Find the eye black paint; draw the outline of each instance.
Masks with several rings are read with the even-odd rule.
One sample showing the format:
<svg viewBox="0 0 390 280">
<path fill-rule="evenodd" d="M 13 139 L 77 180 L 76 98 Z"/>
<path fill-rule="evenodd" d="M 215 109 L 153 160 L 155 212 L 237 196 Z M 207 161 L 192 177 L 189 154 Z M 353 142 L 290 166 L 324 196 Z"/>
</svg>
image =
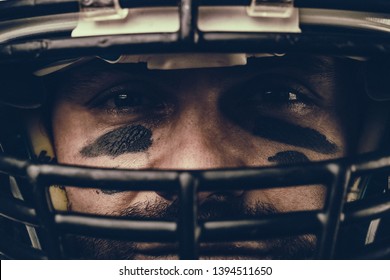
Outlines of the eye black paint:
<svg viewBox="0 0 390 280">
<path fill-rule="evenodd" d="M 275 162 L 279 164 L 284 164 L 301 163 L 308 162 L 309 160 L 306 155 L 300 152 L 296 151 L 282 151 L 284 152 L 279 152 L 275 155 L 271 157 L 268 158 L 268 161 L 273 162 Z"/>
<path fill-rule="evenodd" d="M 332 154 L 338 151 L 338 146 L 334 143 L 328 140 L 326 136 L 314 129 L 297 125 L 273 118 L 261 117 L 256 122 L 253 132 L 254 135 L 266 138 L 275 141 L 287 144 L 312 150 L 324 154 Z"/>
<path fill-rule="evenodd" d="M 116 129 L 105 134 L 101 136 L 92 143 L 84 147 L 80 150 L 80 154 L 85 157 L 90 157 L 107 156 L 116 157 L 123 154 L 130 153 L 136 153 L 146 151 L 152 144 L 152 134 L 151 130 L 141 125 L 135 125 L 133 126 L 127 126 Z"/>
</svg>

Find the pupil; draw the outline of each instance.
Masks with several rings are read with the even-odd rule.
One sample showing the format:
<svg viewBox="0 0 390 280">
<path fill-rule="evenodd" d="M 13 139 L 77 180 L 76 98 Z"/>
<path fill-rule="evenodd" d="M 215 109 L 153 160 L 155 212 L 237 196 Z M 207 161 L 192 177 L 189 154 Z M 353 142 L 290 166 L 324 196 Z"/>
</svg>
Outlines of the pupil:
<svg viewBox="0 0 390 280">
<path fill-rule="evenodd" d="M 115 104 L 117 107 L 121 107 L 126 106 L 126 104 L 128 100 L 127 101 L 128 97 L 127 94 L 120 94 L 116 96 L 115 100 Z"/>
<path fill-rule="evenodd" d="M 138 106 L 140 103 L 140 99 L 136 97 L 134 97 L 130 98 L 128 94 L 118 94 L 115 99 L 115 104 L 117 107 L 134 106 Z"/>
<path fill-rule="evenodd" d="M 122 100 L 127 98 L 127 94 L 121 94 L 117 97 Z"/>
</svg>

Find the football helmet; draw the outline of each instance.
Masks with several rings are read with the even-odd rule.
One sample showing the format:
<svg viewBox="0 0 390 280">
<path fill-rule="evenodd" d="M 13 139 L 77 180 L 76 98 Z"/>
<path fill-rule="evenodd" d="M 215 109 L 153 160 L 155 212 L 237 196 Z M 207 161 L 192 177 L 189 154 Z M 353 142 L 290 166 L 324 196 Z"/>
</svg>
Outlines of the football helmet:
<svg viewBox="0 0 390 280">
<path fill-rule="evenodd" d="M 0 124 L 0 253 L 4 259 L 56 259 L 71 258 L 67 253 L 67 235 L 78 235 L 134 242 L 164 242 L 177 244 L 177 254 L 180 259 L 198 259 L 200 244 L 266 239 L 306 234 L 316 235 L 316 259 L 385 259 L 390 257 L 390 211 L 389 174 L 390 170 L 389 115 L 390 86 L 389 82 L 390 48 L 390 5 L 389 1 L 329 0 L 160 0 L 47 0 L 43 1 L 11 0 L 0 2 Z M 43 118 L 50 97 L 43 81 L 46 77 L 96 59 L 112 63 L 146 63 L 150 69 L 176 69 L 190 67 L 213 67 L 243 65 L 252 57 L 277 56 L 287 53 L 320 54 L 348 58 L 361 64 L 364 90 L 374 104 L 360 130 L 365 136 L 360 153 L 339 159 L 277 166 L 208 170 L 137 170 L 90 167 L 56 164 L 50 131 L 45 124 L 48 120 Z M 249 219 L 214 220 L 198 219 L 198 192 L 217 191 L 223 186 L 228 191 L 247 189 L 286 187 L 318 184 L 326 186 L 326 199 L 322 209 L 273 214 Z M 66 212 L 68 202 L 62 186 L 73 186 L 79 188 L 95 187 L 105 190 L 174 192 L 178 197 L 179 211 L 174 221 L 139 219 Z M 177 62 L 170 59 L 177 54 L 187 57 Z"/>
</svg>

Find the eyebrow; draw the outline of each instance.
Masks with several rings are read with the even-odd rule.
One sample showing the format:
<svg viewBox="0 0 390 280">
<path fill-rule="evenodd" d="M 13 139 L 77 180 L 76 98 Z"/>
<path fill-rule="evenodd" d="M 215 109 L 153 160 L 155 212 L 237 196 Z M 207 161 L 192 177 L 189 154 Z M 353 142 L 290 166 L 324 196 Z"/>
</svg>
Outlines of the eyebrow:
<svg viewBox="0 0 390 280">
<path fill-rule="evenodd" d="M 339 151 L 339 147 L 318 131 L 312 128 L 304 127 L 281 120 L 275 118 L 261 117 L 256 120 L 255 125 L 252 131 L 253 135 L 261 137 L 278 142 L 304 148 L 324 154 L 333 154 Z"/>
</svg>

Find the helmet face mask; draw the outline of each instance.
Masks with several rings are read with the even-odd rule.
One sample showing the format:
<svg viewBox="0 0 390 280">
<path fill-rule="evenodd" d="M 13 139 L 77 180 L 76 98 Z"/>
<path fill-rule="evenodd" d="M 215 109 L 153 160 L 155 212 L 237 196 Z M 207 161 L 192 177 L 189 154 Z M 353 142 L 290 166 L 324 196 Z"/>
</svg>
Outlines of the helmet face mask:
<svg viewBox="0 0 390 280">
<path fill-rule="evenodd" d="M 289 0 L 277 5 L 262 2 L 226 7 L 226 3 L 194 5 L 190 0 L 166 7 L 127 7 L 127 1 L 115 2 L 105 12 L 96 6 L 80 7 L 80 13 L 60 14 L 69 20 L 59 29 L 54 18 L 38 5 L 29 22 L 21 18 L 5 18 L 1 21 L 0 50 L 2 79 L 5 85 L 1 93 L 1 150 L 0 163 L 2 240 L 0 251 L 5 258 L 197 259 L 225 259 L 388 258 L 389 242 L 388 215 L 388 106 L 386 92 L 387 14 L 352 4 L 350 8 L 298 6 Z M 151 14 L 166 25 L 148 31 L 144 25 Z M 234 27 L 228 17 L 242 18 L 243 26 Z M 10 4 L 6 7 L 18 15 L 18 9 Z M 331 18 L 343 17 L 331 26 Z M 314 19 L 323 12 L 323 22 Z M 367 20 L 368 15 L 383 21 Z M 356 29 L 355 22 L 365 23 Z M 75 12 L 64 6 L 64 12 Z"/>
</svg>

